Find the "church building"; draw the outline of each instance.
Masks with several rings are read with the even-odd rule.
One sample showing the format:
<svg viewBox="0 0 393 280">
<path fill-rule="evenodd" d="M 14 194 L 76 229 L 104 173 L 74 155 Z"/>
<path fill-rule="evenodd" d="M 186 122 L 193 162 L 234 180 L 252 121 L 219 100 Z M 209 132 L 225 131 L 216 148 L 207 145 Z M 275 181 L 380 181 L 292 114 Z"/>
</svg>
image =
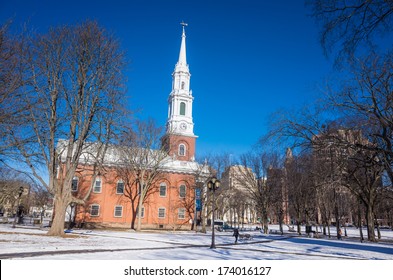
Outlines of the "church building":
<svg viewBox="0 0 393 280">
<path fill-rule="evenodd" d="M 192 115 L 193 97 L 190 88 L 190 73 L 186 58 L 186 39 L 185 28 L 186 24 L 182 23 L 183 27 L 182 32 L 179 57 L 172 75 L 172 88 L 168 100 L 168 116 L 165 134 L 162 139 L 162 147 L 165 147 L 165 157 L 160 168 L 161 175 L 153 187 L 155 191 L 150 192 L 141 205 L 140 217 L 136 215 L 139 204 L 131 202 L 130 197 L 126 195 L 125 179 L 119 178 L 117 171 L 121 165 L 119 159 L 119 147 L 111 147 L 108 151 L 109 155 L 104 157 L 105 172 L 94 176 L 84 173 L 82 165 L 74 179 L 72 185 L 73 196 L 80 198 L 87 198 L 85 205 L 75 205 L 71 208 L 75 214 L 75 223 L 87 227 L 111 227 L 130 228 L 135 219 L 140 219 L 141 229 L 191 229 L 192 224 L 195 219 L 196 205 L 195 189 L 197 180 L 201 177 L 209 177 L 208 169 L 195 161 L 195 146 L 197 137 L 194 133 L 194 124 Z M 137 198 L 139 190 L 135 189 L 131 191 Z"/>
</svg>

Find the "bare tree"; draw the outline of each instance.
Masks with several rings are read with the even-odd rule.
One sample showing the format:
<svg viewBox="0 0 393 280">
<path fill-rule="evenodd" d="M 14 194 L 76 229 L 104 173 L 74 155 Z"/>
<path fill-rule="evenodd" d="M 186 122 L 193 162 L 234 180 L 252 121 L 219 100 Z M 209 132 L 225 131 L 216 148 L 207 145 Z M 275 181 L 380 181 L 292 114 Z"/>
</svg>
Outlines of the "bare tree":
<svg viewBox="0 0 393 280">
<path fill-rule="evenodd" d="M 315 216 L 316 206 L 316 190 L 310 170 L 312 170 L 312 165 L 311 156 L 307 154 L 301 154 L 303 155 L 295 156 L 286 162 L 285 166 L 286 174 L 286 182 L 288 186 L 288 193 L 290 205 L 293 210 L 293 215 L 296 219 L 297 225 L 297 231 L 300 236 L 301 232 L 301 225 L 304 221 L 308 226 Z"/>
<path fill-rule="evenodd" d="M 29 108 L 23 119 L 23 126 L 15 127 L 9 131 L 9 140 L 18 154 L 21 161 L 25 163 L 35 178 L 53 194 L 55 211 L 52 226 L 47 234 L 60 236 L 64 234 L 65 209 L 72 202 L 83 204 L 84 200 L 73 197 L 71 193 L 71 182 L 84 154 L 94 166 L 98 166 L 102 161 L 108 143 L 123 111 L 120 101 L 124 93 L 124 77 L 121 72 L 125 65 L 124 56 L 115 38 L 96 23 L 89 21 L 78 25 L 53 28 L 46 34 L 36 34 L 26 38 L 27 42 L 21 52 L 26 69 L 23 73 L 23 104 Z"/>
<path fill-rule="evenodd" d="M 41 228 L 43 225 L 43 219 L 45 215 L 46 210 L 48 210 L 51 206 L 52 197 L 51 195 L 44 187 L 40 186 L 34 186 L 31 190 L 30 197 L 31 195 L 31 205 L 36 208 L 39 212 L 40 222 Z"/>
<path fill-rule="evenodd" d="M 281 189 L 282 185 L 279 186 L 273 183 L 273 175 L 271 171 L 272 166 L 277 167 L 277 155 L 265 153 L 266 152 L 256 152 L 242 155 L 240 159 L 240 164 L 237 169 L 238 181 L 242 182 L 247 192 L 247 196 L 254 201 L 258 214 L 261 219 L 261 223 L 265 234 L 268 234 L 269 215 L 270 216 L 273 205 L 276 201 L 274 201 L 276 193 L 278 187 Z M 282 220 L 280 215 L 279 220 L 280 228 L 282 231 Z"/>
<path fill-rule="evenodd" d="M 393 1 L 389 0 L 352 0 L 348 1 L 332 0 L 313 0 L 308 2 L 312 7 L 312 15 L 321 26 L 321 44 L 327 54 L 332 52 L 338 44 L 338 60 L 347 57 L 354 57 L 356 52 L 362 47 L 367 47 L 374 48 L 379 38 L 390 33 L 393 29 Z"/>
<path fill-rule="evenodd" d="M 0 164 L 6 165 L 8 161 L 19 157 L 17 156 L 13 150 L 13 145 L 8 141 L 10 131 L 23 123 L 23 117 L 29 107 L 21 101 L 25 93 L 21 90 L 23 83 L 22 78 L 22 74 L 25 68 L 21 58 L 24 44 L 23 37 L 12 34 L 9 31 L 10 22 L 9 22 L 0 26 Z"/>
<path fill-rule="evenodd" d="M 202 157 L 196 160 L 197 164 L 194 171 L 195 181 L 195 187 L 194 185 L 195 193 L 195 197 L 199 204 L 194 206 L 200 206 L 199 210 L 195 209 L 195 213 L 196 217 L 194 218 L 196 226 L 198 224 L 202 225 L 201 226 L 201 232 L 206 233 L 206 222 L 209 216 L 210 211 L 208 207 L 210 204 L 207 187 L 207 183 L 213 174 L 210 172 L 214 172 L 209 164 L 210 161 L 207 156 L 206 157 Z"/>
<path fill-rule="evenodd" d="M 215 205 L 215 210 L 217 214 L 224 215 L 223 211 L 217 211 L 219 210 L 223 210 L 225 207 L 227 199 L 227 195 L 228 185 L 222 180 L 222 175 L 225 170 L 230 166 L 231 162 L 231 155 L 228 153 L 223 153 L 221 154 L 209 155 L 203 158 L 203 163 L 200 163 L 200 169 L 194 174 L 198 174 L 201 184 L 204 185 L 204 190 L 201 194 L 202 208 L 201 214 L 202 226 L 202 231 L 206 233 L 206 222 L 210 219 L 213 209 L 212 205 Z M 221 186 L 215 193 L 215 203 L 213 204 L 213 197 L 212 192 L 207 189 L 207 182 L 212 178 L 210 177 L 215 176 L 221 180 Z M 212 224 L 215 223 L 211 220 Z"/>
<path fill-rule="evenodd" d="M 31 182 L 31 180 L 22 174 L 16 171 L 9 168 L 2 167 L 0 170 L 0 210 L 4 211 L 3 213 L 11 214 L 15 214 L 17 210 L 16 207 L 19 198 L 18 195 L 21 188 L 28 189 Z"/>
<path fill-rule="evenodd" d="M 329 88 L 329 96 L 331 104 L 337 108 L 348 121 L 348 126 L 361 131 L 369 141 L 357 143 L 355 149 L 362 149 L 377 152 L 380 162 L 384 165 L 391 182 L 393 182 L 393 172 L 391 167 L 393 163 L 393 107 L 391 94 L 393 86 L 393 54 L 382 56 L 373 54 L 365 59 L 357 60 L 352 67 L 352 78 L 344 81 L 341 87 L 337 89 L 333 87 Z"/>
<path fill-rule="evenodd" d="M 360 149 L 356 154 L 352 156 L 348 167 L 347 180 L 347 186 L 363 203 L 366 208 L 366 216 L 368 240 L 374 242 L 376 241 L 374 228 L 375 226 L 375 209 L 378 198 L 379 191 L 382 187 L 382 176 L 384 168 L 379 162 L 378 157 L 374 154 Z"/>
<path fill-rule="evenodd" d="M 125 196 L 130 199 L 132 211 L 132 218 L 131 227 L 135 229 L 135 221 L 137 221 L 136 230 L 140 231 L 143 205 L 150 195 L 159 191 L 159 183 L 164 179 L 165 169 L 165 165 L 172 159 L 167 155 L 168 147 L 161 145 L 162 132 L 162 128 L 156 126 L 152 119 L 147 121 L 136 121 L 135 129 L 130 128 L 126 131 L 124 131 L 120 142 L 120 165 L 117 169 L 118 176 L 122 179 L 125 184 Z"/>
</svg>

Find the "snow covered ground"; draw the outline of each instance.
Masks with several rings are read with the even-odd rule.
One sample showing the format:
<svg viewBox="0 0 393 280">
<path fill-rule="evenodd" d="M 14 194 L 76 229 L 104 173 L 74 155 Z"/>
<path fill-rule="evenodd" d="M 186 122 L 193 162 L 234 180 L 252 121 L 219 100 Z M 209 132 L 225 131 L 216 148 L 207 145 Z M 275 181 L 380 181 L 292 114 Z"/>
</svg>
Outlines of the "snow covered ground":
<svg viewBox="0 0 393 280">
<path fill-rule="evenodd" d="M 46 230 L 32 227 L 21 227 L 13 228 L 8 224 L 2 224 L 0 228 L 0 259 L 61 260 L 213 260 L 339 260 L 343 259 L 356 260 L 393 260 L 393 230 L 382 230 L 382 240 L 378 243 L 358 242 L 359 231 L 354 228 L 348 228 L 348 237 L 338 241 L 334 236 L 335 230 L 331 230 L 333 238 L 311 238 L 287 232 L 284 236 L 273 234 L 266 235 L 256 231 L 248 232 L 253 236 L 253 240 L 241 240 L 238 244 L 234 244 L 234 238 L 231 232 L 216 232 L 216 249 L 210 249 L 211 239 L 211 233 L 206 234 L 191 232 L 144 232 L 104 230 L 74 230 L 64 238 L 46 236 Z M 273 230 L 278 226 L 272 226 Z"/>
<path fill-rule="evenodd" d="M 0 224 L 0 245 L 1 279 L 34 279 L 47 280 L 91 279 L 95 278 L 115 280 L 130 276 L 134 279 L 219 279 L 223 277 L 227 279 L 247 279 L 261 277 L 272 279 L 330 279 L 334 276 L 347 279 L 381 279 L 391 274 L 393 263 L 393 230 L 382 230 L 382 241 L 377 243 L 359 242 L 359 231 L 353 228 L 347 228 L 348 237 L 341 240 L 334 238 L 311 238 L 287 232 L 282 236 L 275 234 L 263 234 L 258 231 L 247 232 L 253 235 L 253 240 L 241 240 L 238 244 L 234 244 L 234 238 L 231 232 L 216 232 L 216 249 L 210 249 L 211 239 L 210 231 L 206 234 L 191 232 L 144 232 L 105 230 L 74 230 L 64 238 L 45 236 L 47 230 L 27 226 L 13 228 L 8 224 Z M 141 269 L 152 269 L 159 272 L 168 269 L 169 273 L 161 276 L 141 274 Z M 271 274 L 265 276 L 249 274 L 270 270 Z M 185 274 L 177 276 L 172 273 L 184 270 Z M 200 274 L 192 276 L 189 271 L 197 272 Z M 279 229 L 276 225 L 270 229 Z M 332 228 L 333 237 L 336 229 Z M 133 270 L 133 275 L 126 272 Z"/>
</svg>

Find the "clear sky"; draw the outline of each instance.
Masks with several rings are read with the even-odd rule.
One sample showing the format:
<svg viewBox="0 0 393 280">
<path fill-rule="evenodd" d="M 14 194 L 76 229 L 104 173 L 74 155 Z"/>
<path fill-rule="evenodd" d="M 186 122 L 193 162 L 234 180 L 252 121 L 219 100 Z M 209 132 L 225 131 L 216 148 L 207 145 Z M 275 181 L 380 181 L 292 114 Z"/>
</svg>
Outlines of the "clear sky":
<svg viewBox="0 0 393 280">
<path fill-rule="evenodd" d="M 191 74 L 191 88 L 194 96 L 193 115 L 197 140 L 197 155 L 227 151 L 236 155 L 251 150 L 259 137 L 266 133 L 269 116 L 278 109 L 301 106 L 315 96 L 317 86 L 331 70 L 331 62 L 324 57 L 318 39 L 318 29 L 303 0 L 283 0 L 279 1 L 257 0 L 125 0 L 78 0 L 56 1 L 0 0 L 0 23 L 11 18 L 18 25 L 26 21 L 37 31 L 45 32 L 49 26 L 78 23 L 87 19 L 93 19 L 116 35 L 120 40 L 130 62 L 127 72 L 128 80 L 128 93 L 130 97 L 129 109 L 140 109 L 138 116 L 142 118 L 154 118 L 160 126 L 166 123 L 168 108 L 167 100 L 171 90 L 172 74 L 178 58 L 181 38 L 181 21 L 187 22 L 187 59 Z"/>
</svg>

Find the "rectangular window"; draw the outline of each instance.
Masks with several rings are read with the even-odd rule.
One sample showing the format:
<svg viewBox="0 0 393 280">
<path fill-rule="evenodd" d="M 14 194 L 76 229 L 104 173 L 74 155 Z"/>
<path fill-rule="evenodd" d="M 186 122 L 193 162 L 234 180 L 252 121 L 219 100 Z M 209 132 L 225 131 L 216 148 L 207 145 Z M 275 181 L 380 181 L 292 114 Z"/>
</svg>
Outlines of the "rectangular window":
<svg viewBox="0 0 393 280">
<path fill-rule="evenodd" d="M 94 182 L 93 192 L 96 193 L 101 193 L 102 185 L 101 186 L 101 181 L 100 179 L 96 179 L 95 184 Z"/>
<path fill-rule="evenodd" d="M 78 178 L 76 177 L 74 177 L 72 181 L 71 190 L 72 192 L 76 192 L 78 189 Z"/>
<path fill-rule="evenodd" d="M 181 185 L 179 188 L 179 194 L 180 198 L 185 198 L 186 196 L 186 187 L 185 185 Z"/>
<path fill-rule="evenodd" d="M 185 208 L 179 208 L 178 211 L 178 219 L 185 219 Z"/>
<path fill-rule="evenodd" d="M 145 214 L 145 209 L 143 206 L 141 209 L 141 214 L 140 218 L 144 218 Z M 139 213 L 137 209 L 137 211 L 137 216 Z"/>
<path fill-rule="evenodd" d="M 91 205 L 90 214 L 92 216 L 99 216 L 99 212 L 100 206 L 98 205 Z"/>
<path fill-rule="evenodd" d="M 165 197 L 166 195 L 166 186 L 167 185 L 164 184 L 160 185 L 160 195 L 161 197 Z"/>
<path fill-rule="evenodd" d="M 124 192 L 124 182 L 118 182 L 117 185 L 116 190 L 116 194 L 123 194 Z"/>
<path fill-rule="evenodd" d="M 165 208 L 159 208 L 158 211 L 158 218 L 165 218 L 165 214 L 166 210 Z"/>
<path fill-rule="evenodd" d="M 115 206 L 114 215 L 116 217 L 122 217 L 122 214 L 123 206 Z"/>
</svg>

